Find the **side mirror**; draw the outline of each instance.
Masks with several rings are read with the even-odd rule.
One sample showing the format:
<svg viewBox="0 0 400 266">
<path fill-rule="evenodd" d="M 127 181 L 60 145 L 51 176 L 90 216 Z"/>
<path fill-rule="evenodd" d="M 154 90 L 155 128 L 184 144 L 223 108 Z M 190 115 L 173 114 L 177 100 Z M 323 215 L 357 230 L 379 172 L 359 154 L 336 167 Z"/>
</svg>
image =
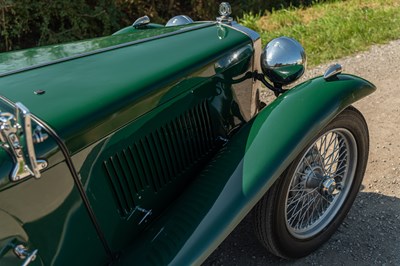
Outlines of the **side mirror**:
<svg viewBox="0 0 400 266">
<path fill-rule="evenodd" d="M 288 37 L 279 37 L 269 42 L 263 50 L 261 57 L 261 66 L 263 74 L 275 85 L 273 86 L 280 88 L 293 82 L 300 78 L 304 74 L 306 67 L 306 55 L 304 49 L 298 41 Z"/>
</svg>

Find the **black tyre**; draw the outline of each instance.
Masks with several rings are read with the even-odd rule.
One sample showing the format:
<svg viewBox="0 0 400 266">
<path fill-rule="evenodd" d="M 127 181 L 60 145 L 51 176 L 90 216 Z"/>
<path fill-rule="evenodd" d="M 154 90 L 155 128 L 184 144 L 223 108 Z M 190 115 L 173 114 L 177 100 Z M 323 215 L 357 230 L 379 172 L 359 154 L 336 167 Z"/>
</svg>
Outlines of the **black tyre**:
<svg viewBox="0 0 400 266">
<path fill-rule="evenodd" d="M 285 258 L 297 258 L 305 256 L 318 248 L 330 238 L 347 214 L 352 205 L 361 185 L 368 159 L 369 145 L 369 138 L 367 125 L 361 113 L 353 107 L 349 107 L 341 113 L 325 128 L 318 134 L 296 158 L 256 206 L 254 217 L 254 223 L 257 236 L 263 245 L 273 254 Z"/>
</svg>

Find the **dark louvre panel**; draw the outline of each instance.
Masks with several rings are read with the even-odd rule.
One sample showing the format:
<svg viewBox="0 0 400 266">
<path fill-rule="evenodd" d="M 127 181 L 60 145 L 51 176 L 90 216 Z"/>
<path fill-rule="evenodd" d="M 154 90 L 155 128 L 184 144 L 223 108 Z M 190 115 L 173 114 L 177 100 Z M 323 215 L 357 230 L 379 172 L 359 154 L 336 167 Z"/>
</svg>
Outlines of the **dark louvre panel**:
<svg viewBox="0 0 400 266">
<path fill-rule="evenodd" d="M 106 174 L 109 179 L 120 212 L 123 217 L 127 216 L 138 206 L 143 190 L 150 190 L 154 195 L 171 185 L 198 163 L 197 162 L 215 148 L 217 139 L 214 133 L 211 122 L 207 103 L 203 102 L 171 121 L 161 126 L 141 139 L 137 139 L 125 148 L 103 162 Z"/>
</svg>

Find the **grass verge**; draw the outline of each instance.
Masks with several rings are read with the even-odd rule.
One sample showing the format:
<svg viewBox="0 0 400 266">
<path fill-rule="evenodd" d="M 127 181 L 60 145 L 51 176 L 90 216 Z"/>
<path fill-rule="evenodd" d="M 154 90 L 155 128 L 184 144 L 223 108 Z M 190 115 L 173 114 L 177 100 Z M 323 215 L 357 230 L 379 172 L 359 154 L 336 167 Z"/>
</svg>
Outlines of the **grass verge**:
<svg viewBox="0 0 400 266">
<path fill-rule="evenodd" d="M 263 15 L 245 14 L 238 22 L 257 31 L 261 34 L 262 40 L 264 45 L 272 39 L 281 36 L 287 36 L 297 39 L 305 48 L 308 58 L 308 65 L 313 66 L 357 52 L 365 50 L 373 44 L 379 44 L 400 38 L 400 0 L 348 0 L 346 1 L 336 1 L 329 3 L 317 3 L 311 7 L 307 8 L 292 8 L 276 11 Z"/>
</svg>

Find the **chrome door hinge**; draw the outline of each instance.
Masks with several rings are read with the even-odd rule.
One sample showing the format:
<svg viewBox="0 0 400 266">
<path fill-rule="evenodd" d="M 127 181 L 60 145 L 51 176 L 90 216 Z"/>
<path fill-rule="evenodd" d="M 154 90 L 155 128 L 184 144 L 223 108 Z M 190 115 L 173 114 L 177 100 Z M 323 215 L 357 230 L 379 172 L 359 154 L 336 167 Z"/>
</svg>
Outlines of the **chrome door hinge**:
<svg viewBox="0 0 400 266">
<path fill-rule="evenodd" d="M 21 103 L 16 103 L 15 116 L 8 112 L 0 112 L 0 146 L 7 150 L 13 158 L 15 165 L 10 175 L 11 181 L 17 181 L 31 175 L 37 178 L 41 176 L 40 170 L 41 170 L 47 167 L 47 162 L 44 160 L 37 160 L 34 148 L 34 143 L 39 143 L 47 139 L 47 134 L 41 132 L 40 127 L 35 129 L 34 133 L 32 133 L 31 112 Z"/>
<path fill-rule="evenodd" d="M 17 257 L 24 260 L 22 266 L 26 266 L 28 265 L 36 259 L 37 254 L 38 250 L 29 251 L 24 245 L 20 244 L 21 245 L 17 245 L 14 249 L 14 252 Z"/>
</svg>

